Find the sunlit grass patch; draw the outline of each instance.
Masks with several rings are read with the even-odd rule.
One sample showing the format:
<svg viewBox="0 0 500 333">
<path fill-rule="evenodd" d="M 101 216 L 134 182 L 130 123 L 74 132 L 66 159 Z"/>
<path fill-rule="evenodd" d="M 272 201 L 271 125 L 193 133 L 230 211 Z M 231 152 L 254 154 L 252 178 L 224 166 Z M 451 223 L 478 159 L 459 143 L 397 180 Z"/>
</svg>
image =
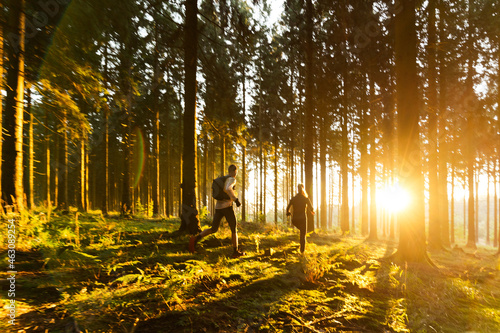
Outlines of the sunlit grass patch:
<svg viewBox="0 0 500 333">
<path fill-rule="evenodd" d="M 390 299 L 389 304 L 388 310 L 386 314 L 386 318 L 385 325 L 390 328 L 396 332 L 410 332 L 408 325 L 407 308 L 406 301 L 403 297 L 398 299 Z"/>
<path fill-rule="evenodd" d="M 186 251 L 190 235 L 174 233 L 180 221 L 137 219 L 120 220 L 117 216 L 105 217 L 82 213 L 78 219 L 78 236 L 74 216 L 54 219 L 54 223 L 42 230 L 53 242 L 40 248 L 37 265 L 19 264 L 34 270 L 42 270 L 46 276 L 28 280 L 25 276 L 25 286 L 33 291 L 52 290 L 60 294 L 44 303 L 37 299 L 39 307 L 54 304 L 54 316 L 74 316 L 83 330 L 99 332 L 163 331 L 168 323 L 168 332 L 195 332 L 200 331 L 243 332 L 346 331 L 351 330 L 409 332 L 458 332 L 464 329 L 480 332 L 496 332 L 500 324 L 500 287 L 496 258 L 479 251 L 474 256 L 444 253 L 432 256 L 441 271 L 395 265 L 379 259 L 392 252 L 394 242 L 366 242 L 361 238 L 321 232 L 308 236 L 305 256 L 298 253 L 298 230 L 282 230 L 264 225 L 240 224 L 240 243 L 247 256 L 232 260 L 231 232 L 224 223 L 218 233 L 205 238 L 195 254 Z M 56 238 L 65 233 L 65 244 Z"/>
</svg>

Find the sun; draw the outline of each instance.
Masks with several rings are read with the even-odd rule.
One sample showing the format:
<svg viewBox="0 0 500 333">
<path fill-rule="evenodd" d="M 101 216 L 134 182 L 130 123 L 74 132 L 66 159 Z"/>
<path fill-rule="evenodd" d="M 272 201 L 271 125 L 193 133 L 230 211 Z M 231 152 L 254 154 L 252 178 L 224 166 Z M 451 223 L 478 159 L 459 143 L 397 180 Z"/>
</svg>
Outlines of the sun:
<svg viewBox="0 0 500 333">
<path fill-rule="evenodd" d="M 397 186 L 392 186 L 386 187 L 377 193 L 377 200 L 378 204 L 382 206 L 388 210 L 394 212 L 398 212 L 404 209 L 409 205 L 410 201 L 410 196 L 408 192 L 396 185 Z"/>
</svg>

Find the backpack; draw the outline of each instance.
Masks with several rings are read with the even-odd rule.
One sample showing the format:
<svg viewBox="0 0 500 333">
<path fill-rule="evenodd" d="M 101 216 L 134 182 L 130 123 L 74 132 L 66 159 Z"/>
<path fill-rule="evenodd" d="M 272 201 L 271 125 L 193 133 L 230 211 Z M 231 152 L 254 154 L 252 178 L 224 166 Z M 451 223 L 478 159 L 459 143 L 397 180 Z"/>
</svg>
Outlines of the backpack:
<svg viewBox="0 0 500 333">
<path fill-rule="evenodd" d="M 212 195 L 214 199 L 219 200 L 230 200 L 230 198 L 228 194 L 224 191 L 224 187 L 226 180 L 230 177 L 228 176 L 221 176 L 213 180 L 212 187 Z"/>
</svg>

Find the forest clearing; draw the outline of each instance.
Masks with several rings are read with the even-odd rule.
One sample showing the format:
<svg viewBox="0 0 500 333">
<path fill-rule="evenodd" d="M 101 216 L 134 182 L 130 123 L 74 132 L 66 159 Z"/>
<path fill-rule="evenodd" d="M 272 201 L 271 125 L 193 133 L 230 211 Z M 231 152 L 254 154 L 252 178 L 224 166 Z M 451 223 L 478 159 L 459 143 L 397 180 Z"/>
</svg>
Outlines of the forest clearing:
<svg viewBox="0 0 500 333">
<path fill-rule="evenodd" d="M 176 232 L 180 223 L 179 219 L 163 219 L 103 217 L 98 212 L 77 215 L 73 212 L 63 216 L 53 215 L 49 223 L 40 221 L 37 216 L 31 216 L 31 228 L 24 229 L 17 240 L 27 248 L 19 248 L 16 258 L 16 297 L 18 314 L 14 331 L 3 319 L 0 330 L 14 332 L 77 332 L 76 327 L 83 332 L 450 332 L 498 332 L 500 328 L 500 292 L 499 259 L 494 248 L 482 247 L 475 251 L 458 249 L 431 252 L 430 257 L 437 267 L 418 264 L 399 266 L 386 259 L 395 251 L 397 243 L 390 241 L 367 242 L 363 237 L 349 236 L 342 237 L 332 232 L 319 232 L 309 236 L 305 255 L 298 254 L 298 231 L 255 223 L 240 224 L 240 242 L 247 255 L 238 259 L 230 259 L 230 231 L 224 224 L 219 233 L 204 240 L 195 254 L 187 252 L 188 237 Z M 7 317 L 6 299 L 2 299 L 2 317 Z M 6 274 L 2 271 L 2 290 L 6 289 Z"/>
</svg>

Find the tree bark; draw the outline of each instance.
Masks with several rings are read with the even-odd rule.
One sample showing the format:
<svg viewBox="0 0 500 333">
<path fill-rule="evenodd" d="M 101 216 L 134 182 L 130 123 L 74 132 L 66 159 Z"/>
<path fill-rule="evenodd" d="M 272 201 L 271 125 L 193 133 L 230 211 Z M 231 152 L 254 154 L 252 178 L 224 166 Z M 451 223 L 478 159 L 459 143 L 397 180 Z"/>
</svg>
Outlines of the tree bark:
<svg viewBox="0 0 500 333">
<path fill-rule="evenodd" d="M 366 138 L 368 129 L 366 124 L 367 122 L 366 117 L 366 113 L 363 107 L 360 110 L 360 137 L 359 141 L 360 157 L 360 167 L 359 171 L 361 180 L 361 234 L 364 236 L 368 235 L 369 229 L 369 220 L 368 197 L 368 156 Z"/>
<path fill-rule="evenodd" d="M 25 45 L 25 0 L 13 1 L 10 9 L 9 22 L 10 26 L 13 30 L 9 32 L 8 37 L 10 43 L 7 49 L 7 57 L 9 60 L 6 89 L 5 110 L 3 121 L 3 151 L 2 192 L 3 198 L 8 205 L 16 205 L 16 210 L 21 213 L 24 209 L 23 163 L 23 133 L 24 89 L 24 77 L 25 71 L 24 67 Z"/>
<path fill-rule="evenodd" d="M 306 97 L 305 105 L 306 120 L 305 129 L 306 134 L 305 141 L 305 156 L 304 160 L 305 168 L 305 189 L 314 205 L 313 190 L 313 172 L 314 150 L 315 131 L 314 124 L 314 98 L 313 94 L 314 84 L 314 73 L 313 50 L 313 7 L 312 0 L 306 0 L 306 78 L 305 93 Z M 307 232 L 314 232 L 314 219 L 312 214 L 308 211 L 307 218 Z"/>
<path fill-rule="evenodd" d="M 341 187 L 341 212 L 340 221 L 342 234 L 346 234 L 350 232 L 349 215 L 349 197 L 348 193 L 349 188 L 348 181 L 348 173 L 349 153 L 348 130 L 347 123 L 348 125 L 348 111 L 347 102 L 348 104 L 347 92 L 345 88 L 345 81 L 344 83 L 344 100 L 343 98 L 345 104 L 342 108 L 341 121 L 341 143 L 342 141 L 341 150 L 341 177 L 342 181 L 340 185 Z M 344 82 L 347 78 L 344 75 Z"/>
<path fill-rule="evenodd" d="M 60 149 L 59 156 L 59 170 L 60 174 L 59 181 L 59 189 L 58 191 L 59 195 L 59 199 L 58 201 L 60 209 L 64 210 L 68 209 L 69 205 L 68 188 L 68 144 L 67 121 L 67 115 L 66 111 L 63 111 L 61 125 L 62 130 L 62 134 L 59 139 L 62 140 L 62 144 L 60 144 L 59 149 Z"/>
<path fill-rule="evenodd" d="M 4 34 L 3 25 L 0 24 L 0 83 L 0 91 L 4 91 L 5 89 L 3 82 L 4 72 Z M 2 182 L 3 154 L 2 156 L 3 150 L 3 142 L 2 133 L 0 133 L 0 209 L 3 214 L 3 208 L 2 210 L 3 205 L 2 203 L 3 197 L 2 190 L 3 192 Z M 3 94 L 0 94 L 0 129 L 3 125 Z M 0 3 L 0 12 L 3 12 L 4 8 L 3 7 L 3 3 Z"/>
<path fill-rule="evenodd" d="M 419 105 L 420 101 L 419 96 L 416 60 L 417 56 L 417 47 L 415 11 L 416 7 L 415 0 L 409 0 L 398 8 L 399 13 L 395 17 L 395 52 L 396 74 L 396 92 L 398 111 L 398 175 L 401 187 L 411 196 L 411 203 L 397 215 L 400 226 L 400 236 L 398 248 L 395 257 L 401 261 L 410 262 L 424 262 L 428 260 L 426 249 L 425 232 L 423 181 L 419 141 L 419 118 L 420 114 Z"/>
<path fill-rule="evenodd" d="M 374 104 L 370 102 L 370 108 L 369 122 L 371 125 L 367 134 L 370 145 L 369 165 L 370 167 L 369 173 L 370 185 L 370 223 L 369 240 L 378 240 L 378 227 L 377 204 L 376 194 L 377 190 L 376 174 L 377 172 L 376 168 L 377 156 L 375 139 L 376 133 L 376 121 L 375 114 L 376 112 Z M 370 101 L 374 100 L 374 84 L 370 77 L 369 78 L 367 83 L 369 87 L 368 100 Z"/>
<path fill-rule="evenodd" d="M 464 104 L 466 108 L 467 117 L 466 132 L 467 142 L 465 150 L 466 156 L 467 173 L 468 199 L 468 241 L 466 247 L 476 249 L 476 243 L 475 212 L 474 196 L 475 190 L 475 183 L 474 179 L 476 163 L 475 161 L 476 153 L 474 143 L 474 135 L 476 128 L 475 120 L 476 114 L 475 110 L 473 108 L 475 104 L 475 95 L 473 85 L 474 70 L 472 57 L 473 47 L 473 27 L 469 26 L 469 34 L 467 42 L 467 49 L 469 53 L 469 58 L 467 62 L 468 71 L 465 86 L 466 91 L 465 100 L 469 102 Z M 472 0 L 468 0 L 469 10 L 469 25 L 472 24 Z"/>
<path fill-rule="evenodd" d="M 445 18 L 446 12 L 443 0 L 438 1 L 439 11 L 439 42 L 440 47 L 437 48 L 437 56 L 439 64 L 439 72 L 438 76 L 439 92 L 438 113 L 439 111 L 438 128 L 439 135 L 438 138 L 438 170 L 439 174 L 438 178 L 439 186 L 439 216 L 441 235 L 441 241 L 444 246 L 451 247 L 451 238 L 454 236 L 450 229 L 452 221 L 450 219 L 449 212 L 448 189 L 448 158 L 447 131 L 447 122 L 448 88 L 447 83 L 448 77 L 446 59 L 446 48 L 445 44 L 446 36 L 446 29 Z"/>
<path fill-rule="evenodd" d="M 277 227 L 278 225 L 278 158 L 278 139 L 276 131 L 274 134 L 275 135 L 274 140 L 274 222 Z"/>
<path fill-rule="evenodd" d="M 439 192 L 438 169 L 438 153 L 437 148 L 438 144 L 437 129 L 437 89 L 436 50 L 437 46 L 436 35 L 436 1 L 430 1 L 428 8 L 428 18 L 429 22 L 428 35 L 428 65 L 429 69 L 428 88 L 428 105 L 427 110 L 429 122 L 428 125 L 428 142 L 429 160 L 428 164 L 429 190 L 429 248 L 438 249 L 442 249 L 441 234 L 441 224 L 439 210 Z"/>
<path fill-rule="evenodd" d="M 158 101 L 159 98 L 158 93 L 160 81 L 160 71 L 158 61 L 158 47 L 156 46 L 154 51 L 155 55 L 153 61 L 153 84 L 152 91 L 154 120 L 153 127 L 153 173 L 152 186 L 153 216 L 159 215 L 160 211 L 160 135 L 159 136 L 160 129 L 160 119 Z M 158 44 L 158 32 L 155 24 L 155 43 Z"/>
<path fill-rule="evenodd" d="M 186 0 L 185 29 L 184 49 L 185 53 L 184 63 L 185 69 L 185 107 L 183 121 L 183 143 L 182 176 L 182 206 L 180 231 L 186 231 L 194 235 L 201 230 L 196 203 L 196 163 L 197 153 L 196 130 L 196 95 L 197 83 L 196 79 L 197 63 L 197 0 Z"/>
<path fill-rule="evenodd" d="M 109 115 L 110 111 L 108 103 L 104 107 L 104 183 L 103 185 L 104 189 L 102 192 L 103 194 L 101 210 L 103 215 L 106 216 L 108 215 L 109 207 Z M 104 52 L 104 87 L 107 92 L 109 79 L 108 76 L 108 50 L 106 44 Z"/>
<path fill-rule="evenodd" d="M 29 129 L 28 133 L 29 137 L 28 160 L 28 174 L 29 194 L 28 205 L 30 210 L 33 210 L 35 208 L 34 197 L 35 194 L 34 189 L 34 139 L 33 134 L 34 118 L 31 101 L 31 90 L 32 89 L 28 88 L 28 112 L 30 116 L 29 125 Z"/>
<path fill-rule="evenodd" d="M 327 171 L 326 154 L 327 146 L 326 137 L 327 135 L 325 125 L 326 120 L 323 116 L 323 120 L 321 126 L 321 136 L 320 156 L 321 188 L 320 223 L 320 225 L 323 230 L 327 230 L 328 226 L 327 225 Z M 348 204 L 347 207 L 347 224 L 349 224 L 349 219 Z M 348 203 L 348 195 L 344 198 Z"/>
</svg>

